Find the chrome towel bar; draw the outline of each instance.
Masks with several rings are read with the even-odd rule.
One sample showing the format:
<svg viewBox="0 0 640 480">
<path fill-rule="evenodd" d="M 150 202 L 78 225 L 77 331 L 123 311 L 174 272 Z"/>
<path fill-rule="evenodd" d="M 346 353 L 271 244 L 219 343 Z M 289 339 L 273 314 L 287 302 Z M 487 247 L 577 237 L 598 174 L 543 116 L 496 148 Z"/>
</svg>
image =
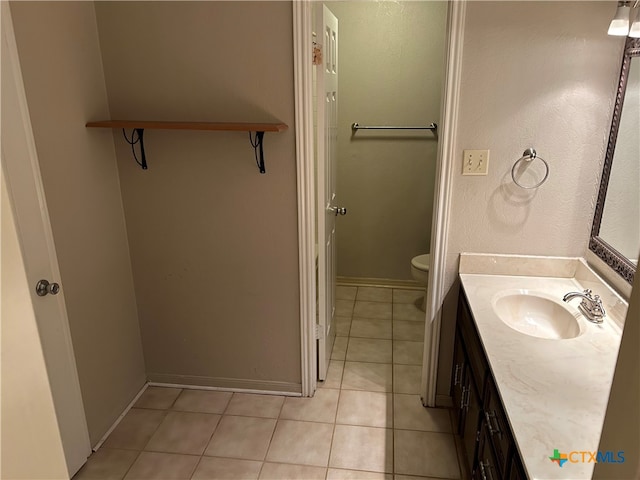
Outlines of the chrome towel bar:
<svg viewBox="0 0 640 480">
<path fill-rule="evenodd" d="M 437 123 L 432 123 L 428 126 L 366 126 L 360 125 L 356 122 L 352 124 L 352 130 L 355 131 L 362 129 L 381 130 L 429 130 L 433 131 L 437 130 Z"/>
</svg>

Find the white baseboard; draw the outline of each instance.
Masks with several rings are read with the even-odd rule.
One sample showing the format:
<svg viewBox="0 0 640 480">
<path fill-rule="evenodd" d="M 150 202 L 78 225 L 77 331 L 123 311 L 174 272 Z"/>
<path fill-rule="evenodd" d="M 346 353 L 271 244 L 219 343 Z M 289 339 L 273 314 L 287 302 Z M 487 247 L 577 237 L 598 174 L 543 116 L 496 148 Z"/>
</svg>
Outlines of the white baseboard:
<svg viewBox="0 0 640 480">
<path fill-rule="evenodd" d="M 246 379 L 241 379 L 218 377 L 211 377 L 169 374 L 147 373 L 149 384 L 153 386 L 174 386 L 177 388 L 188 388 L 208 390 L 218 390 L 236 392 L 297 396 L 301 396 L 301 384 L 297 383 L 293 383 L 272 381 L 261 381 Z"/>
<path fill-rule="evenodd" d="M 113 431 L 118 425 L 124 417 L 130 410 L 137 401 L 142 395 L 149 385 L 149 383 L 145 383 L 141 389 L 118 417 L 111 427 L 107 431 L 95 446 L 92 447 L 92 451 L 95 452 L 101 447 L 104 442 Z"/>
<path fill-rule="evenodd" d="M 386 279 L 376 278 L 352 277 L 338 276 L 336 280 L 338 285 L 351 286 L 368 286 L 388 288 L 400 288 L 420 290 L 424 290 L 425 286 L 414 280 L 406 280 Z"/>
</svg>

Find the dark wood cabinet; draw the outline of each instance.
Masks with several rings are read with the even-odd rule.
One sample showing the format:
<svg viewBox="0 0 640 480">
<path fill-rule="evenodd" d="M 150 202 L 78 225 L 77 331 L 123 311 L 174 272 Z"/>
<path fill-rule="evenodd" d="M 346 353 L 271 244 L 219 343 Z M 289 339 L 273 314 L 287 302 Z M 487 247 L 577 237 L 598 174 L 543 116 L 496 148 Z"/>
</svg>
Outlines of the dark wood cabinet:
<svg viewBox="0 0 640 480">
<path fill-rule="evenodd" d="M 463 291 L 461 290 L 459 298 L 452 377 L 452 395 L 457 423 L 456 433 L 461 436 L 465 451 L 465 455 L 472 478 L 480 480 L 523 480 L 527 478 L 524 472 L 509 424 L 483 349 L 476 327 Z"/>
</svg>

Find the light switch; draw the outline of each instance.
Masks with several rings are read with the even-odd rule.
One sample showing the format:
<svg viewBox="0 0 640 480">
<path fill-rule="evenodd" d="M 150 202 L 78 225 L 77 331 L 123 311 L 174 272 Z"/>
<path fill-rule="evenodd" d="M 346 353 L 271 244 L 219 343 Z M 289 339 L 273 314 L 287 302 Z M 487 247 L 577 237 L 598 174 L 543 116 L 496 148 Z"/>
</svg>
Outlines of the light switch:
<svg viewBox="0 0 640 480">
<path fill-rule="evenodd" d="M 463 175 L 487 175 L 488 171 L 489 154 L 489 150 L 464 150 L 463 155 Z"/>
</svg>

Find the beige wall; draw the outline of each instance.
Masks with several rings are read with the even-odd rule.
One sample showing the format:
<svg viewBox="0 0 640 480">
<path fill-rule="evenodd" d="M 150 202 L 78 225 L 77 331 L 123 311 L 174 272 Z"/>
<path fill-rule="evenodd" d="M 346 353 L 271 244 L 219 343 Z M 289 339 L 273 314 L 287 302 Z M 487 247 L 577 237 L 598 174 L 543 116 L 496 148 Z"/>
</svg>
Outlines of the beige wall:
<svg viewBox="0 0 640 480">
<path fill-rule="evenodd" d="M 587 246 L 608 132 L 624 39 L 607 36 L 606 29 L 612 14 L 612 2 L 582 2 L 578 5 L 574 2 L 478 2 L 467 4 L 457 145 L 452 160 L 454 166 L 453 187 L 445 283 L 450 292 L 443 313 L 438 385 L 437 393 L 448 396 L 452 352 L 459 253 L 463 251 L 564 256 L 583 256 Z M 514 187 L 510 175 L 512 165 L 530 145 L 551 165 L 548 181 L 534 192 Z M 461 176 L 463 149 L 490 149 L 489 176 Z M 523 19 L 532 27 L 523 29 Z"/>
<path fill-rule="evenodd" d="M 247 132 L 207 132 L 145 131 L 148 171 L 143 171 L 136 165 L 120 131 L 114 131 L 147 370 L 150 380 L 194 384 L 301 391 L 295 154 L 294 132 L 292 128 L 283 133 L 265 135 L 266 175 L 259 175 Z M 290 2 L 100 2 L 96 7 L 110 108 L 113 118 L 188 121 L 261 121 L 275 119 L 294 126 L 292 7 Z"/>
<path fill-rule="evenodd" d="M 0 432 L 0 479 L 48 480 L 69 478 L 55 410 L 28 284 L 4 177 L 0 174 L 1 233 L 0 244 L 1 272 L 0 283 L 1 287 L 0 334 L 1 368 L 0 373 L 2 394 L 0 416 L 2 420 Z M 38 461 L 33 460 L 36 451 Z"/>
<path fill-rule="evenodd" d="M 640 411 L 638 407 L 640 403 L 640 376 L 638 370 L 640 363 L 640 351 L 637 346 L 640 335 L 640 275 L 636 275 L 628 310 L 623 334 L 604 424 L 599 447 L 599 451 L 624 452 L 625 461 L 621 464 L 613 463 L 598 463 L 595 467 L 593 479 L 603 479 L 640 478 Z"/>
<path fill-rule="evenodd" d="M 389 2 L 349 2 L 326 3 L 339 20 L 339 126 L 337 182 L 338 204 L 348 209 L 348 215 L 339 219 L 337 227 L 338 276 L 398 279 L 411 279 L 410 262 L 413 256 L 429 252 L 437 147 L 437 136 L 427 131 L 400 131 L 390 132 L 360 131 L 353 136 L 351 126 L 355 122 L 365 125 L 426 125 L 439 121 L 446 19 L 446 2 L 425 1 Z"/>
<path fill-rule="evenodd" d="M 29 109 L 58 258 L 91 442 L 95 444 L 112 424 L 145 382 L 144 367 L 125 226 L 112 137 L 107 133 L 87 130 L 84 126 L 87 119 L 109 117 L 93 4 L 88 2 L 13 2 L 11 7 Z"/>
</svg>

